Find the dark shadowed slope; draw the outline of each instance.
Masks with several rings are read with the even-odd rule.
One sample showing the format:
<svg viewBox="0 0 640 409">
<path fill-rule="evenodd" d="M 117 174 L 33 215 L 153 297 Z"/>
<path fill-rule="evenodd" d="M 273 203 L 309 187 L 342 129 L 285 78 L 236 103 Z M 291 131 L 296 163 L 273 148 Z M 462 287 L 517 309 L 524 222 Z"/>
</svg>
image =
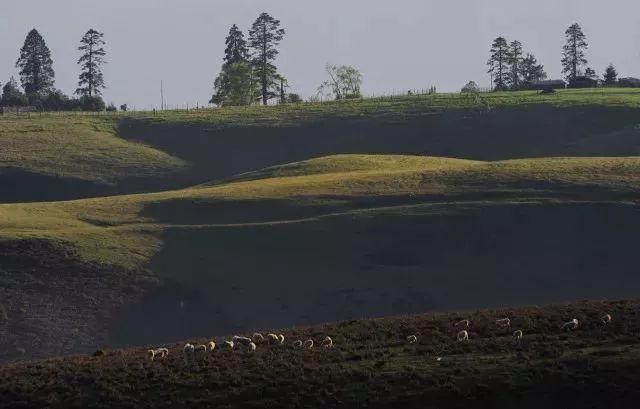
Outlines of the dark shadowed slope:
<svg viewBox="0 0 640 409">
<path fill-rule="evenodd" d="M 255 408 L 278 407 L 323 408 L 495 408 L 636 408 L 640 393 L 637 384 L 640 379 L 640 305 L 634 301 L 593 302 L 565 305 L 407 316 L 370 320 L 348 321 L 320 326 L 275 331 L 285 335 L 285 345 L 259 345 L 253 355 L 241 350 L 216 350 L 198 357 L 193 364 L 186 365 L 181 354 L 183 343 L 166 345 L 170 350 L 168 358 L 150 362 L 144 346 L 127 350 L 104 351 L 104 356 L 80 356 L 21 364 L 0 366 L 0 408 L 187 408 Z M 455 323 L 462 319 L 470 319 L 469 342 L 455 343 Z M 316 346 L 312 351 L 292 348 L 293 341 L 314 338 Z M 217 336 L 212 329 L 205 338 L 188 337 L 189 342 L 207 342 L 214 338 L 219 346 L 226 337 Z M 576 317 L 581 322 L 577 331 L 563 332 L 559 325 Z M 496 329 L 495 319 L 509 316 L 512 326 L 508 329 Z M 324 349 L 318 345 L 327 334 L 334 340 L 334 348 Z M 525 335 L 520 343 L 513 340 L 512 332 L 520 328 Z M 614 318 L 609 325 L 603 326 L 599 318 L 608 313 Z M 416 333 L 419 342 L 409 346 L 405 338 Z"/>
</svg>

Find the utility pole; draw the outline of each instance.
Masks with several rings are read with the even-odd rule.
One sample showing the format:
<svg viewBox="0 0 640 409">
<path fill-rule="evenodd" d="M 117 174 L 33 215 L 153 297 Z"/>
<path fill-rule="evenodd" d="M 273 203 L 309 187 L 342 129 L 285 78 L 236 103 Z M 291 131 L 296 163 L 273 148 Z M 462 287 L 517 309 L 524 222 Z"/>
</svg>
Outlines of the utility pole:
<svg viewBox="0 0 640 409">
<path fill-rule="evenodd" d="M 164 101 L 163 84 L 163 80 L 161 80 L 161 109 L 163 112 L 165 108 Z"/>
</svg>

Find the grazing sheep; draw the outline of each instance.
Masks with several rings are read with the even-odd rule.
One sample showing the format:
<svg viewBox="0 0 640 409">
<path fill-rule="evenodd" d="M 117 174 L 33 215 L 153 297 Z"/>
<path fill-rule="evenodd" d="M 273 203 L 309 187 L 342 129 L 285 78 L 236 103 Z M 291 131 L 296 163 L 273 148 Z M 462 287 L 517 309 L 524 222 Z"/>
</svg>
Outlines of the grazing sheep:
<svg viewBox="0 0 640 409">
<path fill-rule="evenodd" d="M 468 319 L 464 319 L 454 324 L 455 327 L 458 327 L 463 326 L 461 327 L 469 328 L 470 326 L 470 322 Z"/>
<path fill-rule="evenodd" d="M 579 321 L 575 318 L 568 322 L 566 322 L 562 325 L 562 329 L 564 329 L 568 331 L 575 330 L 577 329 L 579 325 Z"/>
<path fill-rule="evenodd" d="M 461 330 L 463 331 L 458 332 L 457 337 L 457 341 L 459 342 L 468 341 L 469 339 L 469 335 L 467 331 L 465 330 Z"/>
<path fill-rule="evenodd" d="M 304 341 L 303 347 L 308 349 L 312 349 L 314 345 L 314 341 L 311 339 L 307 339 L 309 340 Z"/>
<path fill-rule="evenodd" d="M 301 348 L 303 345 L 303 341 L 299 340 L 298 340 L 293 343 L 293 346 L 297 348 Z"/>
<path fill-rule="evenodd" d="M 256 344 L 254 342 L 250 342 L 248 345 L 248 350 L 246 350 L 250 353 L 254 353 L 256 350 Z"/>
<path fill-rule="evenodd" d="M 280 345 L 283 345 L 285 340 L 285 338 L 283 334 L 279 334 L 278 337 L 278 341 Z"/>
<path fill-rule="evenodd" d="M 280 341 L 279 337 L 275 334 L 271 333 L 267 335 L 267 339 L 269 343 L 274 344 L 278 343 Z"/>
<path fill-rule="evenodd" d="M 195 352 L 195 346 L 191 344 L 187 343 L 183 348 L 183 356 L 186 364 L 188 365 L 192 359 Z"/>
<path fill-rule="evenodd" d="M 154 361 L 155 357 L 158 356 L 161 358 L 166 358 L 164 357 L 168 356 L 169 352 L 167 348 L 156 348 L 158 349 L 154 349 L 148 350 L 148 354 L 150 358 L 151 361 Z"/>
<path fill-rule="evenodd" d="M 233 349 L 234 347 L 234 342 L 232 341 L 227 341 L 229 340 L 225 341 L 224 340 L 223 346 L 230 348 L 228 349 Z"/>
<path fill-rule="evenodd" d="M 161 355 L 161 358 L 164 358 L 169 355 L 169 350 L 166 348 L 158 348 L 157 351 L 159 351 Z"/>
<path fill-rule="evenodd" d="M 211 352 L 215 349 L 216 345 L 214 341 L 212 341 L 207 344 L 208 350 L 210 352 Z"/>
<path fill-rule="evenodd" d="M 510 327 L 510 319 L 508 318 L 503 318 L 501 319 L 497 319 L 496 321 L 496 325 L 501 328 L 505 328 Z"/>
<path fill-rule="evenodd" d="M 264 341 L 264 336 L 260 333 L 254 333 L 252 337 L 254 342 L 254 343 L 258 344 L 259 343 L 263 343 Z"/>
<path fill-rule="evenodd" d="M 194 346 L 194 352 L 206 352 L 207 350 L 207 346 L 202 344 L 201 344 Z"/>
<path fill-rule="evenodd" d="M 406 338 L 408 343 L 410 344 L 414 344 L 417 343 L 417 336 L 415 335 L 411 335 Z"/>
<path fill-rule="evenodd" d="M 252 339 L 245 337 L 238 336 L 234 336 L 232 339 L 234 343 L 234 344 L 239 345 L 237 344 L 248 345 L 252 342 Z"/>
<path fill-rule="evenodd" d="M 606 326 L 607 325 L 612 321 L 612 316 L 609 314 L 605 314 L 605 315 L 601 317 L 601 320 L 602 324 Z"/>
<path fill-rule="evenodd" d="M 523 331 L 521 330 L 516 330 L 513 334 L 514 337 L 517 342 L 521 341 L 523 337 Z"/>
<path fill-rule="evenodd" d="M 322 345 L 325 348 L 331 348 L 333 347 L 333 343 L 332 339 L 328 336 L 323 340 Z"/>
</svg>

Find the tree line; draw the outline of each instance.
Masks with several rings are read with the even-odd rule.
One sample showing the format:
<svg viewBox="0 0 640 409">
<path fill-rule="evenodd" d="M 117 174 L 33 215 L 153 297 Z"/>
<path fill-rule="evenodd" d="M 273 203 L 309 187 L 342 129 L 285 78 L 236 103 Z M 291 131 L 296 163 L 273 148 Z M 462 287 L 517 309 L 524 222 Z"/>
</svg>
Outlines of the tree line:
<svg viewBox="0 0 640 409">
<path fill-rule="evenodd" d="M 499 91 L 528 89 L 538 82 L 548 78 L 544 68 L 531 53 L 524 54 L 522 42 L 516 41 L 509 42 L 503 37 L 498 37 L 493 41 L 490 51 L 490 57 L 487 63 L 489 72 L 492 76 L 492 85 L 494 90 Z M 561 64 L 563 68 L 564 79 L 570 86 L 581 87 L 587 87 L 595 85 L 598 81 L 598 75 L 588 64 L 586 53 L 588 46 L 586 36 L 579 24 L 574 23 L 565 32 L 565 44 L 563 48 Z M 602 84 L 611 85 L 618 83 L 618 74 L 614 66 L 610 64 L 602 75 Z M 465 89 L 469 88 L 471 83 L 465 85 Z"/>
<path fill-rule="evenodd" d="M 105 109 L 105 104 L 101 96 L 105 85 L 102 68 L 106 61 L 104 34 L 90 28 L 82 37 L 78 49 L 81 54 L 77 62 L 80 71 L 78 79 L 78 87 L 74 93 L 77 97 L 69 97 L 55 87 L 55 74 L 51 53 L 43 37 L 35 28 L 28 33 L 16 64 L 19 71 L 21 90 L 14 76 L 10 78 L 2 88 L 2 95 L 0 99 L 0 106 L 32 106 L 45 110 L 76 110 L 99 111 Z M 115 106 L 111 106 L 107 109 L 114 110 Z M 126 109 L 124 105 L 120 108 Z"/>
</svg>

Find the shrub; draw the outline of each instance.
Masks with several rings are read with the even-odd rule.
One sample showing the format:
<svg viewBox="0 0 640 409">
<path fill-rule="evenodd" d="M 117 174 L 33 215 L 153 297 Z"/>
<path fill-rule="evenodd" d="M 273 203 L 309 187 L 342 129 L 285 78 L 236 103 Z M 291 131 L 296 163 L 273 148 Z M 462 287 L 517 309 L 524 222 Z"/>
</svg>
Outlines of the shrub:
<svg viewBox="0 0 640 409">
<path fill-rule="evenodd" d="M 110 103 L 108 107 L 107 105 L 106 111 L 109 112 L 117 112 L 118 109 L 117 108 L 113 103 Z"/>
<path fill-rule="evenodd" d="M 474 82 L 476 81 L 470 81 L 462 88 L 461 92 L 464 93 L 474 93 L 479 91 L 478 85 Z"/>
<path fill-rule="evenodd" d="M 124 112 L 126 112 L 128 110 L 128 106 L 127 104 L 124 104 L 120 105 L 120 110 Z"/>
<path fill-rule="evenodd" d="M 84 96 L 80 98 L 80 103 L 83 111 L 90 111 L 97 112 L 105 110 L 106 105 L 102 97 L 98 96 Z"/>
</svg>

